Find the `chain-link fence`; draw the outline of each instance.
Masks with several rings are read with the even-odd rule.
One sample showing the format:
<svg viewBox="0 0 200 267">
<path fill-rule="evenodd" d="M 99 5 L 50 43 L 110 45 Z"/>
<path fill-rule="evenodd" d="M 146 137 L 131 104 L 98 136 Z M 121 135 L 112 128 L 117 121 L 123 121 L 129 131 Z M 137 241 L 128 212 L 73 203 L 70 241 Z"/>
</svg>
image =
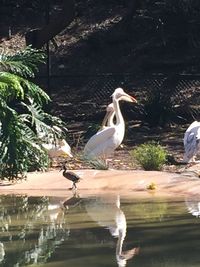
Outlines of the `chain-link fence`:
<svg viewBox="0 0 200 267">
<path fill-rule="evenodd" d="M 68 121 L 70 120 L 93 121 L 100 119 L 105 111 L 106 106 L 112 101 L 111 96 L 115 88 L 122 87 L 126 92 L 135 96 L 138 101 L 138 105 L 126 104 L 121 104 L 124 113 L 129 119 L 146 121 L 152 123 L 154 119 L 159 125 L 160 121 L 155 120 L 173 121 L 183 123 L 189 122 L 193 119 L 200 119 L 200 75 L 173 75 L 168 76 L 162 75 L 156 75 L 137 77 L 130 74 L 115 75 L 111 74 L 101 74 L 103 75 L 86 76 L 88 75 L 70 76 L 51 76 L 49 85 L 51 90 L 52 106 L 55 113 Z M 45 80 L 42 81 L 44 85 Z"/>
<path fill-rule="evenodd" d="M 52 108 L 56 115 L 61 116 L 65 121 L 73 120 L 77 120 L 85 121 L 101 119 L 105 110 L 106 105 L 112 102 L 111 95 L 116 87 L 122 87 L 127 92 L 135 95 L 138 100 L 138 105 L 125 104 L 121 104 L 124 115 L 134 120 L 148 121 L 151 124 L 161 124 L 169 121 L 182 122 L 180 123 L 189 122 L 193 119 L 199 119 L 200 87 L 200 75 L 157 75 L 149 74 L 149 76 L 136 76 L 132 74 L 109 74 L 111 73 L 101 74 L 87 75 L 87 71 L 81 75 L 65 75 L 64 70 L 62 76 L 57 75 L 60 70 L 55 71 L 60 62 L 53 65 L 53 60 L 48 60 L 47 69 L 42 71 L 47 73 L 47 77 L 38 77 L 37 80 L 47 92 L 51 95 L 52 100 Z M 0 12 L 0 25 L 8 26 L 15 32 L 22 31 L 22 25 L 26 26 L 25 30 L 36 27 L 43 26 L 48 23 L 48 17 L 54 13 L 59 13 L 62 8 L 62 3 L 58 1 L 53 5 L 53 1 L 47 0 L 43 1 L 39 0 L 29 3 L 26 1 L 20 1 L 20 6 L 13 0 L 8 2 L 4 0 Z M 189 41 L 198 39 L 194 43 L 199 43 L 199 24 L 195 23 L 198 27 L 189 31 L 192 36 Z M 21 13 L 26 14 L 26 17 L 30 18 L 28 25 L 26 20 L 20 20 L 19 26 L 15 26 Z M 196 5 L 197 1 L 188 1 L 188 6 L 193 6 L 194 19 L 197 10 Z M 84 11 L 85 7 L 80 1 L 76 1 L 76 9 Z M 185 1 L 177 1 L 177 3 L 185 3 Z M 49 52 L 54 60 L 52 51 Z M 65 66 L 69 62 L 67 57 Z M 157 0 L 152 2 L 157 5 Z M 186 9 L 185 5 L 181 9 Z M 197 44 L 192 47 L 198 47 Z M 60 58 L 62 56 L 57 52 Z"/>
</svg>

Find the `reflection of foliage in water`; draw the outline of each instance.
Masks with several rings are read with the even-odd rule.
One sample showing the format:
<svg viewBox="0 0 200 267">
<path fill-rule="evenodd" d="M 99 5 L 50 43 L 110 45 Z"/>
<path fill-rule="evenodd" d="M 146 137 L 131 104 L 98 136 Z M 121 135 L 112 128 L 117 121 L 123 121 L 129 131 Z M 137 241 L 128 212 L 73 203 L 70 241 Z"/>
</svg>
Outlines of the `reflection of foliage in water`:
<svg viewBox="0 0 200 267">
<path fill-rule="evenodd" d="M 2 262 L 7 266 L 23 266 L 26 264 L 30 264 L 44 262 L 49 258 L 56 247 L 58 245 L 68 238 L 69 234 L 69 231 L 65 221 L 64 213 L 59 204 L 51 204 L 49 197 L 43 197 L 11 196 L 0 196 L 0 221 L 1 239 L 3 243 L 5 251 L 5 255 Z M 9 256 L 12 250 L 12 246 L 16 246 L 16 243 L 11 241 L 17 241 L 17 247 L 14 247 L 15 255 Z M 6 253 L 9 246 L 8 254 Z"/>
<path fill-rule="evenodd" d="M 134 212 L 134 217 L 144 220 L 145 222 L 162 221 L 167 212 L 168 206 L 167 202 L 163 201 L 161 201 L 155 200 L 157 201 L 145 202 L 143 201 L 139 203 L 133 203 L 132 205 L 128 205 L 128 209 L 126 212 L 130 214 L 133 214 Z"/>
<path fill-rule="evenodd" d="M 164 257 L 161 259 L 158 258 L 157 260 L 150 262 L 148 267 L 186 267 L 191 266 L 187 264 L 189 263 L 187 262 L 184 263 L 184 262 L 181 257 L 173 260 L 174 259 L 169 259 L 166 257 Z"/>
</svg>

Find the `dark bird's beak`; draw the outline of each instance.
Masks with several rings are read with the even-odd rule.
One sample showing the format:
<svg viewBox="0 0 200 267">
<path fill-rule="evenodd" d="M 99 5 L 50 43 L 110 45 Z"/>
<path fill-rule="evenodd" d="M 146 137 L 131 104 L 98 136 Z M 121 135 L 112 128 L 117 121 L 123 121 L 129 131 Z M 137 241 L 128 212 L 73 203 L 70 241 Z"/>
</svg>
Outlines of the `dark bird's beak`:
<svg viewBox="0 0 200 267">
<path fill-rule="evenodd" d="M 63 164 L 60 169 L 59 171 L 60 171 L 64 170 L 65 164 Z"/>
<path fill-rule="evenodd" d="M 66 165 L 67 161 L 64 161 L 61 166 L 61 167 L 60 171 L 65 170 L 66 171 L 67 170 Z"/>
</svg>

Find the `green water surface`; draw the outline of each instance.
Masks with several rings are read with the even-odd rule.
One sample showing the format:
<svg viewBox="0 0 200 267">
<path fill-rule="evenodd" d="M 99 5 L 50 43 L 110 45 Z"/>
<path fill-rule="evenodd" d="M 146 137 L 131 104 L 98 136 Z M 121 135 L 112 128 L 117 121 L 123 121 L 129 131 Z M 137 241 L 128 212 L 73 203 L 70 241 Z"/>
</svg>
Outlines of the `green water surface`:
<svg viewBox="0 0 200 267">
<path fill-rule="evenodd" d="M 70 199 L 65 200 L 54 197 L 35 197 L 7 195 L 1 195 L 0 200 L 0 266 L 10 267 L 27 266 L 62 267 L 110 267 L 114 266 L 155 267 L 189 267 L 200 266 L 200 198 L 193 196 L 177 201 L 153 198 L 143 200 L 129 199 L 118 196 L 93 196 L 85 198 L 74 196 Z"/>
</svg>

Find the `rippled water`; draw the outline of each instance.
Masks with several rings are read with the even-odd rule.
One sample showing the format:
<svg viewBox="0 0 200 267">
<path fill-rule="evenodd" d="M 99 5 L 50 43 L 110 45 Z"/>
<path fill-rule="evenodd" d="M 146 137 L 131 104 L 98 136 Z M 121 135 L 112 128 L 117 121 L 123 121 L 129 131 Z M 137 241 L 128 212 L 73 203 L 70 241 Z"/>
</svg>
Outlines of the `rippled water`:
<svg viewBox="0 0 200 267">
<path fill-rule="evenodd" d="M 4 196 L 0 197 L 0 267 L 37 265 L 49 267 L 82 267 L 86 266 L 97 267 L 127 266 L 144 267 L 170 267 L 177 266 L 184 267 L 200 266 L 200 217 L 200 198 L 195 196 L 179 201 L 168 201 L 164 199 L 151 198 L 147 200 L 124 199 L 119 196 L 98 196 L 83 198 L 75 196 L 65 200 L 51 197 Z"/>
</svg>

